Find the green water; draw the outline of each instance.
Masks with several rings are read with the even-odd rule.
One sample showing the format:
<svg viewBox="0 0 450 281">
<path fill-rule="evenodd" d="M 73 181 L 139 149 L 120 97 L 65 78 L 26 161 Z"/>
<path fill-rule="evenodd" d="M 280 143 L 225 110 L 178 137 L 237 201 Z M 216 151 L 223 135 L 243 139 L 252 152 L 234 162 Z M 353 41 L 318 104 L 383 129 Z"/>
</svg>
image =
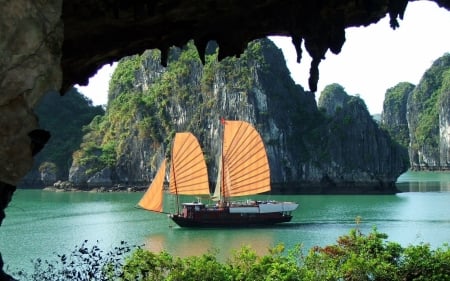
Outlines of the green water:
<svg viewBox="0 0 450 281">
<path fill-rule="evenodd" d="M 81 245 L 84 240 L 97 244 L 105 251 L 117 245 L 123 240 L 136 245 L 143 245 L 147 248 L 156 251 L 163 249 L 177 256 L 186 256 L 200 254 L 212 249 L 219 249 L 219 255 L 224 259 L 229 256 L 233 249 L 246 245 L 252 246 L 260 253 L 266 253 L 268 248 L 281 243 L 289 247 L 302 243 L 305 250 L 317 245 L 321 246 L 335 242 L 337 237 L 346 233 L 355 226 L 355 218 L 359 216 L 363 219 L 359 227 L 367 233 L 374 226 L 389 235 L 389 240 L 398 242 L 404 245 L 428 242 L 434 247 L 450 241 L 450 193 L 447 185 L 450 181 L 450 174 L 434 173 L 417 174 L 409 173 L 398 180 L 402 190 L 425 191 L 424 182 L 432 192 L 405 192 L 394 195 L 372 195 L 334 196 L 330 195 L 273 196 L 269 199 L 296 201 L 300 203 L 291 223 L 275 227 L 243 229 L 189 229 L 176 227 L 165 215 L 153 213 L 133 208 L 143 193 L 60 193 L 35 190 L 17 190 L 6 213 L 7 217 L 0 229 L 0 248 L 4 261 L 12 269 L 21 268 L 27 270 L 31 269 L 30 259 L 52 259 L 56 254 L 69 253 L 77 245 Z M 268 199 L 267 196 L 258 197 L 254 195 L 253 199 L 259 198 Z"/>
</svg>

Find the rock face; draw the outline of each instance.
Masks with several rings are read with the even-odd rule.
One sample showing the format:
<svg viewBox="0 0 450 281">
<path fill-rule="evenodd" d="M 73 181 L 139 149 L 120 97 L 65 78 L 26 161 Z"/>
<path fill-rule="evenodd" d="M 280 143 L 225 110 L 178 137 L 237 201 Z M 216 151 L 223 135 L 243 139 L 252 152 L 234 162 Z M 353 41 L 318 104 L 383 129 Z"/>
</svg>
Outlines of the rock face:
<svg viewBox="0 0 450 281">
<path fill-rule="evenodd" d="M 387 91 L 383 107 L 382 124 L 389 132 L 398 143 L 408 148 L 410 165 L 412 170 L 450 170 L 450 112 L 449 108 L 450 94 L 450 54 L 447 54 L 436 60 L 430 68 L 425 72 L 418 85 L 414 86 L 409 83 L 400 83 Z"/>
<path fill-rule="evenodd" d="M 407 119 L 407 101 L 410 94 L 414 89 L 416 87 L 412 84 L 407 82 L 402 82 L 391 88 L 387 90 L 383 104 L 383 111 L 381 117 L 381 124 L 390 134 L 398 143 L 405 147 L 409 147 L 409 129 Z"/>
<path fill-rule="evenodd" d="M 330 164 L 323 167 L 321 181 L 328 182 L 337 188 L 348 188 L 361 186 L 373 187 L 383 190 L 391 190 L 397 177 L 408 169 L 407 154 L 406 149 L 394 143 L 386 132 L 380 129 L 368 112 L 365 103 L 358 97 L 348 96 L 340 85 L 334 84 L 326 87 L 320 96 L 319 107 L 324 109 L 329 119 L 321 135 L 321 147 L 316 149 L 327 155 L 322 156 L 330 158 Z"/>
<path fill-rule="evenodd" d="M 450 141 L 450 129 L 449 125 L 450 111 L 448 106 L 450 97 L 450 54 L 447 54 L 436 60 L 430 68 L 426 71 L 417 87 L 410 93 L 407 103 L 407 117 L 410 136 L 410 141 L 409 152 L 412 169 L 419 170 L 448 170 L 450 167 L 449 147 Z"/>
<path fill-rule="evenodd" d="M 0 127 L 2 131 L 0 138 L 0 181 L 14 185 L 26 174 L 31 167 L 32 161 L 32 141 L 29 136 L 30 132 L 38 128 L 38 124 L 32 109 L 47 90 L 59 90 L 61 83 L 61 71 L 60 67 L 61 47 L 63 39 L 62 23 L 60 18 L 61 8 L 59 1 L 42 1 L 36 2 L 24 0 L 17 1 L 2 1 L 0 11 L 2 15 L 0 22 L 0 51 L 1 55 L 0 62 Z"/>
<path fill-rule="evenodd" d="M 219 59 L 232 55 L 240 55 L 248 42 L 272 34 L 292 36 L 300 62 L 302 42 L 312 58 L 310 84 L 311 90 L 315 91 L 318 77 L 318 65 L 328 50 L 338 54 L 345 41 L 345 28 L 351 26 L 366 26 L 381 19 L 388 13 L 391 18 L 391 27 L 398 27 L 397 18 L 402 17 L 408 1 L 401 0 L 382 2 L 375 1 L 369 5 L 364 2 L 354 1 L 322 1 L 317 3 L 305 0 L 285 1 L 270 0 L 247 3 L 237 0 L 225 1 L 207 0 L 200 3 L 185 1 L 173 1 L 169 3 L 162 1 L 104 1 L 72 0 L 63 2 L 63 19 L 65 28 L 62 63 L 64 76 L 63 87 L 70 87 L 74 80 L 86 84 L 87 79 L 102 65 L 125 56 L 140 53 L 147 49 L 160 49 L 162 53 L 162 65 L 166 64 L 169 47 L 182 45 L 193 39 L 203 60 L 208 40 L 216 40 L 221 47 Z M 89 42 L 80 48 L 80 42 Z"/>
<path fill-rule="evenodd" d="M 439 110 L 439 154 L 441 166 L 441 170 L 450 170 L 450 74 L 450 65 L 443 76 L 443 80 L 441 86 L 441 99 Z"/>
<path fill-rule="evenodd" d="M 35 113 L 40 121 L 40 126 L 51 133 L 52 137 L 40 153 L 35 157 L 32 169 L 18 184 L 18 188 L 42 188 L 51 185 L 58 180 L 67 180 L 73 152 L 78 149 L 82 140 L 83 132 L 83 126 L 89 124 L 96 115 L 103 115 L 105 110 L 100 106 L 93 106 L 91 101 L 73 88 L 65 96 L 61 97 L 58 92 L 48 92 L 35 107 Z"/>
<path fill-rule="evenodd" d="M 408 168 L 405 159 L 406 151 L 393 144 L 388 135 L 380 130 L 369 114 L 362 100 L 348 96 L 339 85 L 330 85 L 322 95 L 320 106 L 326 114 L 318 110 L 313 93 L 305 91 L 293 82 L 286 67 L 281 51 L 270 41 L 266 39 L 250 43 L 240 59 L 226 59 L 220 63 L 216 61 L 217 53 L 210 54 L 203 68 L 194 47 L 188 44 L 183 50 L 175 49 L 170 53 L 168 67 L 164 68 L 153 62 L 159 59 L 157 51 L 150 51 L 142 56 L 122 60 L 112 78 L 110 98 L 107 114 L 97 128 L 88 133 L 71 169 L 69 180 L 80 186 L 95 184 L 100 179 L 105 182 L 105 168 L 111 168 L 110 179 L 113 184 L 128 184 L 147 185 L 157 167 L 168 150 L 173 132 L 189 130 L 198 136 L 208 160 L 210 181 L 215 183 L 220 151 L 220 118 L 245 120 L 255 125 L 261 134 L 266 145 L 271 169 L 271 179 L 275 192 L 316 193 L 393 192 L 395 179 Z M 104 143 L 114 146 L 114 162 L 98 164 L 98 159 L 108 158 Z M 149 116 L 149 112 L 160 112 L 159 124 Z M 120 136 L 121 141 L 108 141 L 112 135 Z M 96 141 L 95 152 L 85 148 Z M 134 73 L 134 77 L 126 77 L 125 73 Z M 86 177 L 87 170 L 93 171 L 90 176 Z M 130 115 L 117 113 L 125 110 Z M 124 104 L 132 105 L 125 109 Z"/>
</svg>

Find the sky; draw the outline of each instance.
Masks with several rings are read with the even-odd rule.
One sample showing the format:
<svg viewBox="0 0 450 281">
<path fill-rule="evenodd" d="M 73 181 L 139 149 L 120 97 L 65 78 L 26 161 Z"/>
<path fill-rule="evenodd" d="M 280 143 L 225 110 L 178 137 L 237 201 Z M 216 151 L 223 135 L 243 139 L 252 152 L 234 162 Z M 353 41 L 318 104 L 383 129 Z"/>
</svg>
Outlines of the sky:
<svg viewBox="0 0 450 281">
<path fill-rule="evenodd" d="M 417 85 L 425 71 L 430 67 L 433 61 L 450 51 L 450 37 L 448 31 L 450 27 L 450 12 L 429 1 L 417 1 L 408 3 L 403 20 L 399 20 L 400 27 L 395 30 L 390 28 L 388 15 L 377 23 L 364 27 L 346 28 L 346 41 L 340 54 L 336 55 L 329 52 L 319 66 L 320 75 L 316 99 L 325 86 L 334 83 L 338 83 L 345 88 L 346 92 L 351 95 L 359 95 L 365 102 L 371 114 L 381 113 L 385 91 L 400 82 L 409 82 Z M 269 37 L 283 52 L 288 67 L 295 82 L 308 90 L 309 67 L 311 59 L 304 50 L 301 64 L 296 64 L 296 53 L 289 37 Z M 91 99 L 95 105 L 106 104 L 109 79 L 117 64 L 106 65 L 91 78 L 88 85 L 84 87 L 76 86 L 79 91 Z"/>
</svg>

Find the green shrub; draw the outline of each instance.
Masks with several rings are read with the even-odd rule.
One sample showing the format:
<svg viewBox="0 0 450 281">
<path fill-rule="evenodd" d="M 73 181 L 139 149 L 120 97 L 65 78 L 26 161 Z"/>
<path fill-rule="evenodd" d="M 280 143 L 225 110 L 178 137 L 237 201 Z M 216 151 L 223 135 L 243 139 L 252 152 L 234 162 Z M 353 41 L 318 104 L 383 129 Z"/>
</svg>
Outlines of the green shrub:
<svg viewBox="0 0 450 281">
<path fill-rule="evenodd" d="M 399 244 L 383 241 L 387 238 L 387 234 L 380 233 L 375 229 L 367 236 L 362 234 L 359 230 L 353 229 L 348 235 L 342 236 L 337 240 L 337 244 L 324 247 L 316 247 L 310 250 L 309 254 L 306 256 L 304 269 L 311 280 L 399 280 L 397 272 L 397 264 L 399 260 L 402 249 Z"/>
<path fill-rule="evenodd" d="M 431 249 L 429 244 L 421 244 L 416 246 L 410 246 L 405 249 L 403 258 L 401 262 L 399 270 L 404 278 L 401 280 L 427 281 L 450 280 L 450 249 L 448 244 L 446 244 L 441 248 L 434 250 Z"/>
<path fill-rule="evenodd" d="M 40 173 L 47 171 L 54 173 L 56 173 L 58 169 L 55 163 L 46 161 L 41 164 L 38 169 Z"/>
<path fill-rule="evenodd" d="M 127 260 L 123 268 L 123 276 L 122 280 L 164 280 L 169 272 L 174 268 L 174 258 L 165 252 L 155 253 L 141 249 L 137 249 Z"/>
<path fill-rule="evenodd" d="M 124 255 L 132 250 L 125 242 L 106 254 L 96 246 L 89 248 L 84 244 L 80 247 L 76 247 L 70 255 L 58 255 L 58 259 L 52 262 L 39 260 L 34 261 L 34 271 L 30 276 L 22 272 L 14 274 L 24 280 L 120 280 L 124 281 L 139 280 L 145 281 L 162 280 L 178 281 L 205 280 L 248 281 L 252 280 L 311 281 L 422 281 L 426 280 L 439 281 L 450 280 L 450 247 L 445 243 L 442 248 L 432 249 L 427 243 L 403 248 L 397 243 L 386 241 L 387 235 L 379 232 L 374 228 L 368 235 L 364 235 L 357 229 L 353 229 L 346 235 L 339 237 L 336 244 L 323 247 L 314 247 L 304 256 L 299 245 L 286 253 L 283 245 L 279 245 L 269 250 L 269 254 L 261 256 L 248 246 L 236 251 L 232 257 L 225 262 L 218 262 L 217 253 L 211 252 L 198 256 L 182 258 L 172 256 L 166 252 L 154 253 L 137 247 L 124 261 Z"/>
</svg>

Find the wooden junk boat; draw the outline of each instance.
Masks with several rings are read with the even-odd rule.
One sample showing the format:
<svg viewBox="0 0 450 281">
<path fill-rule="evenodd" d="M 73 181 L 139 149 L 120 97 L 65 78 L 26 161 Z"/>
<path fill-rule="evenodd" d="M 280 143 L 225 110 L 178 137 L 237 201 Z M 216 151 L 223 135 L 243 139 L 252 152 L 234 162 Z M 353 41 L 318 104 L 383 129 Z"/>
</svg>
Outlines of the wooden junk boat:
<svg viewBox="0 0 450 281">
<path fill-rule="evenodd" d="M 222 150 L 216 187 L 213 195 L 211 197 L 208 179 L 207 169 L 203 153 L 196 137 L 188 132 L 176 133 L 172 146 L 172 152 L 170 164 L 170 176 L 168 192 L 176 196 L 177 209 L 176 213 L 168 213 L 169 217 L 178 225 L 182 227 L 227 227 L 260 226 L 288 222 L 292 219 L 292 213 L 299 205 L 293 202 L 261 201 L 248 200 L 240 201 L 232 201 L 233 197 L 253 195 L 270 191 L 270 171 L 266 151 L 261 136 L 251 124 L 241 121 L 222 120 L 223 130 Z M 163 213 L 164 183 L 166 172 L 166 160 L 164 159 L 154 179 L 138 204 L 142 208 L 151 211 Z M 185 195 L 206 196 L 213 200 L 213 204 L 208 205 L 199 201 L 179 204 L 178 195 Z"/>
</svg>

